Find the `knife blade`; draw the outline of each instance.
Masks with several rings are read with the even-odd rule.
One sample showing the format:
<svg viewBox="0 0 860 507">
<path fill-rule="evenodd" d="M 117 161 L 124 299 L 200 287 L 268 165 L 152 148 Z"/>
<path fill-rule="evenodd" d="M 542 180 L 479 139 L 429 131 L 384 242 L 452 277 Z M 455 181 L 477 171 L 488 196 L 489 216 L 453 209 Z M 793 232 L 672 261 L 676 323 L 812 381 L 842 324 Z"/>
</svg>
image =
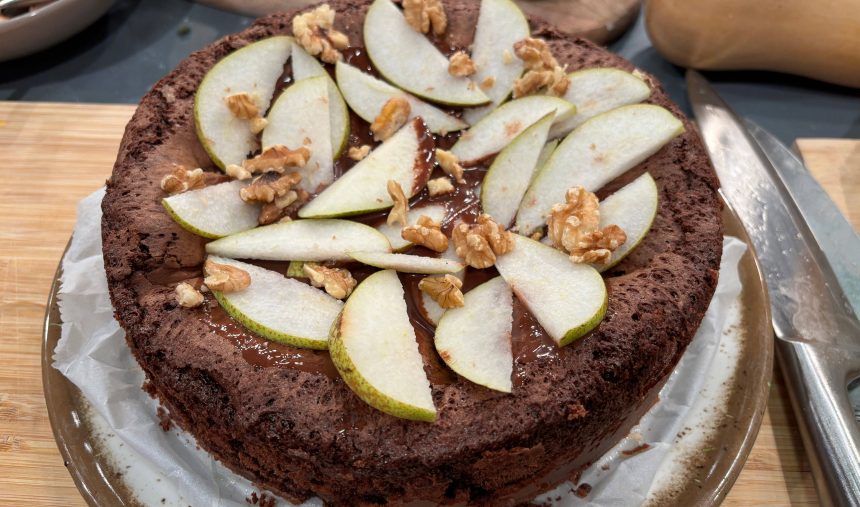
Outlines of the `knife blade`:
<svg viewBox="0 0 860 507">
<path fill-rule="evenodd" d="M 860 237 L 827 193 L 810 173 L 803 162 L 787 147 L 768 131 L 746 118 L 745 125 L 771 163 L 781 181 L 789 193 L 833 269 L 844 294 L 855 315 L 860 315 L 860 254 Z"/>
<path fill-rule="evenodd" d="M 770 299 L 777 356 L 783 370 L 813 470 L 819 495 L 825 504 L 860 506 L 860 427 L 855 421 L 847 390 L 848 384 L 860 374 L 860 326 L 830 264 L 821 249 L 803 215 L 773 165 L 739 119 L 702 76 L 694 71 L 687 71 L 688 92 L 701 134 L 721 182 L 721 191 L 743 222 L 760 263 Z"/>
</svg>

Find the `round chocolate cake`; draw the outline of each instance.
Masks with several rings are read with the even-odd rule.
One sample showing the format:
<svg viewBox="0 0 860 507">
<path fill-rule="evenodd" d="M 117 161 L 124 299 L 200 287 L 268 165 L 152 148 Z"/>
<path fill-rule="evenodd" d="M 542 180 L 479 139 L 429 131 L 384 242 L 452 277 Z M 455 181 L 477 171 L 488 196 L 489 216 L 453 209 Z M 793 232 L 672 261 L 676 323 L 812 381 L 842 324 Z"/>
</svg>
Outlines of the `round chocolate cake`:
<svg viewBox="0 0 860 507">
<path fill-rule="evenodd" d="M 209 293 L 198 308 L 179 307 L 174 289 L 180 281 L 200 285 L 208 240 L 181 228 L 162 207 L 160 181 L 178 165 L 204 169 L 208 183 L 226 180 L 197 139 L 193 110 L 195 93 L 206 72 L 224 56 L 256 40 L 291 33 L 292 12 L 263 17 L 244 31 L 222 39 L 188 57 L 146 94 L 126 130 L 102 206 L 104 258 L 112 301 L 131 350 L 146 373 L 148 386 L 177 423 L 226 466 L 261 486 L 297 503 L 315 495 L 331 505 L 410 504 L 512 505 L 524 502 L 577 474 L 623 437 L 656 400 L 658 392 L 697 330 L 715 289 L 722 247 L 721 205 L 717 194 L 718 182 L 695 130 L 654 79 L 646 76 L 652 90 L 648 102 L 662 106 L 684 122 L 687 131 L 596 193 L 603 198 L 647 171 L 659 189 L 659 209 L 649 233 L 630 255 L 603 274 L 609 302 L 604 319 L 592 331 L 565 347 L 558 347 L 516 296 L 513 308 L 513 388 L 510 394 L 490 390 L 458 376 L 440 359 L 433 345 L 433 326 L 419 312 L 418 275 L 399 274 L 438 414 L 433 423 L 399 419 L 369 406 L 352 391 L 332 364 L 328 351 L 304 349 L 264 339 L 233 320 Z M 546 40 L 558 61 L 570 71 L 600 66 L 634 71 L 632 64 L 585 40 L 568 37 L 541 20 L 530 19 L 532 36 Z M 474 0 L 444 0 L 449 29 L 435 42 L 451 51 L 470 48 L 480 7 Z M 363 57 L 362 25 L 369 1 L 332 0 L 329 4 L 337 13 L 335 27 L 350 37 L 345 62 L 370 69 Z M 413 202 L 447 202 L 465 222 L 472 222 L 481 210 L 475 191 L 490 161 L 466 171 L 465 181 L 454 193 L 430 198 L 424 189 Z M 359 147 L 370 140 L 368 123 L 352 115 L 349 146 Z M 492 269 L 466 274 L 463 292 L 497 273 Z M 343 155 L 334 165 L 337 176 L 356 162 Z M 436 137 L 437 146 L 450 146 L 457 134 Z M 257 263 L 285 273 L 287 263 Z M 385 220 L 378 214 L 365 221 Z"/>
</svg>

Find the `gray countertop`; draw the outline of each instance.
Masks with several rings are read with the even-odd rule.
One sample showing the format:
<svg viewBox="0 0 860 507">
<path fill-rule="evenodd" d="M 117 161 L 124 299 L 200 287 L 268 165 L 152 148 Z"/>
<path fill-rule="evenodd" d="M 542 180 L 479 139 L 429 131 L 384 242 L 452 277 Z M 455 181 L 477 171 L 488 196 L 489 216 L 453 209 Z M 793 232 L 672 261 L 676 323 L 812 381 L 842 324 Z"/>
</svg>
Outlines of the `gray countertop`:
<svg viewBox="0 0 860 507">
<path fill-rule="evenodd" d="M 28 57 L 0 64 L 0 100 L 14 100 L 113 103 L 136 103 L 151 86 L 187 55 L 222 36 L 243 29 L 252 19 L 190 2 L 174 0 L 120 0 L 100 19 L 84 31 L 55 47 Z M 757 72 L 712 72 L 706 74 L 726 100 L 739 112 L 772 132 L 788 145 L 798 137 L 839 137 L 860 138 L 860 91 L 780 74 Z M 674 100 L 689 112 L 682 70 L 666 61 L 651 47 L 641 17 L 635 26 L 610 48 L 661 80 Z"/>
</svg>

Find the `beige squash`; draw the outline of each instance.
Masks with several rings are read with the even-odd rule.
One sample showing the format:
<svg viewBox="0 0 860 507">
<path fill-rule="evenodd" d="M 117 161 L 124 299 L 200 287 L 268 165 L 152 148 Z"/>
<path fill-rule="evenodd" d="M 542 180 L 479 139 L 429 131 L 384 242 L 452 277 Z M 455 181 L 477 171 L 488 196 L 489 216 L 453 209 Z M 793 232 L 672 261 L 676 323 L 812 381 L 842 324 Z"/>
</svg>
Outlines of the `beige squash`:
<svg viewBox="0 0 860 507">
<path fill-rule="evenodd" d="M 709 70 L 768 70 L 790 73 L 852 87 L 860 87 L 860 2 L 855 0 L 648 0 L 645 9 L 646 27 L 653 44 L 664 57 L 680 66 Z"/>
</svg>

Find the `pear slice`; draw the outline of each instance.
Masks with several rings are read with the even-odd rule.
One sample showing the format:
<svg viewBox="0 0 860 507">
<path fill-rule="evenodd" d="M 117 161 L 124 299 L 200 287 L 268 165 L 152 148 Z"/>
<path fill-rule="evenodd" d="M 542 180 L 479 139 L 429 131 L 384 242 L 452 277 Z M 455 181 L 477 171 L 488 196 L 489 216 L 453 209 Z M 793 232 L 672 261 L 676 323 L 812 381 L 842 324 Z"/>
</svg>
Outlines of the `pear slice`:
<svg viewBox="0 0 860 507">
<path fill-rule="evenodd" d="M 290 261 L 287 268 L 285 275 L 292 278 L 308 278 L 304 271 L 304 261 Z"/>
<path fill-rule="evenodd" d="M 436 419 L 436 411 L 413 327 L 409 319 L 402 286 L 395 271 L 385 270 L 374 273 L 358 285 L 347 302 L 331 330 L 329 343 L 332 361 L 346 383 L 362 400 L 377 409 L 396 417 L 431 422 Z"/>
<path fill-rule="evenodd" d="M 214 256 L 210 256 L 211 261 L 240 268 L 250 274 L 251 284 L 246 289 L 236 292 L 224 293 L 213 291 L 214 296 L 229 315 L 248 329 L 268 339 L 299 347 L 317 349 L 327 349 L 330 329 L 344 304 L 323 291 L 275 272 L 251 264 Z"/>
<path fill-rule="evenodd" d="M 346 63 L 338 62 L 335 68 L 336 79 L 341 92 L 352 110 L 360 117 L 369 123 L 373 123 L 387 101 L 395 97 L 402 97 L 410 103 L 410 118 L 421 117 L 431 132 L 436 133 L 444 133 L 457 131 L 467 128 L 468 124 L 457 118 L 413 96 Z"/>
<path fill-rule="evenodd" d="M 493 79 L 490 88 L 482 88 L 484 92 L 493 102 L 489 105 L 464 111 L 464 117 L 471 125 L 476 123 L 509 97 L 515 81 L 522 73 L 524 68 L 523 61 L 513 55 L 513 44 L 529 36 L 530 32 L 528 21 L 517 5 L 512 0 L 482 0 L 473 42 L 471 57 L 477 68 L 477 73 L 471 78 L 478 83 L 482 83 L 489 78 Z"/>
<path fill-rule="evenodd" d="M 556 97 L 535 95 L 513 100 L 504 104 L 482 119 L 461 136 L 451 150 L 459 159 L 461 164 L 468 166 L 476 165 L 486 158 L 499 152 L 524 130 L 551 112 L 555 112 L 555 121 L 560 121 L 575 113 L 575 107 L 571 103 Z"/>
<path fill-rule="evenodd" d="M 559 139 L 553 139 L 545 144 L 539 156 L 538 161 L 536 165 L 537 169 L 532 175 L 532 181 L 534 180 L 540 171 L 546 164 L 554 151 L 557 147 L 559 143 Z"/>
<path fill-rule="evenodd" d="M 303 176 L 299 186 L 310 193 L 316 192 L 322 186 L 328 185 L 334 180 L 332 143 L 329 108 L 329 79 L 326 75 L 304 79 L 295 83 L 284 90 L 272 106 L 267 116 L 268 124 L 262 134 L 263 149 L 279 144 L 294 150 L 305 145 L 310 151 L 310 157 L 304 167 L 295 169 Z"/>
<path fill-rule="evenodd" d="M 637 104 L 620 107 L 599 115 L 587 121 L 568 135 L 559 145 L 527 191 L 518 210 L 516 225 L 520 234 L 528 235 L 543 226 L 553 204 L 564 202 L 566 189 L 579 185 L 590 191 L 595 191 L 660 150 L 663 146 L 684 131 L 684 124 L 667 110 L 659 106 L 644 104 Z"/>
<path fill-rule="evenodd" d="M 446 310 L 442 307 L 426 293 L 421 291 L 421 300 L 419 305 L 419 310 L 426 319 L 434 325 L 437 325 Z M 441 253 L 440 258 L 446 259 L 460 263 L 462 261 L 456 254 L 453 242 L 449 242 L 449 247 L 446 251 Z M 463 282 L 466 272 L 465 265 L 462 269 L 452 274 Z"/>
<path fill-rule="evenodd" d="M 563 137 L 590 118 L 602 113 L 622 106 L 639 103 L 647 99 L 650 95 L 651 91 L 647 83 L 642 79 L 633 74 L 620 69 L 612 68 L 593 68 L 574 72 L 569 74 L 570 84 L 568 90 L 563 98 L 576 105 L 577 111 L 575 115 L 554 125 L 549 137 Z"/>
<path fill-rule="evenodd" d="M 595 328 L 603 319 L 607 306 L 607 292 L 603 279 L 595 268 L 587 264 L 573 264 L 567 255 L 549 246 L 520 235 L 514 235 L 515 245 L 512 251 L 497 258 L 496 268 L 518 297 L 527 307 L 553 340 L 560 346 L 565 346 Z"/>
<path fill-rule="evenodd" d="M 492 216 L 498 223 L 508 227 L 513 221 L 523 196 L 529 186 L 538 167 L 539 159 L 544 147 L 555 114 L 551 112 L 520 134 L 496 156 L 484 178 L 481 190 L 481 204 L 484 212 Z"/>
<path fill-rule="evenodd" d="M 462 262 L 442 258 L 396 253 L 372 252 L 357 252 L 348 253 L 353 259 L 364 264 L 384 269 L 391 269 L 399 272 L 425 274 L 444 274 L 462 271 L 465 266 Z"/>
<path fill-rule="evenodd" d="M 474 288 L 464 295 L 464 307 L 448 309 L 442 317 L 436 329 L 434 341 L 436 349 L 444 362 L 457 373 L 475 383 L 498 391 L 510 393 L 512 389 L 513 358 L 511 341 L 512 321 L 512 290 L 502 277 L 496 277 Z"/>
<path fill-rule="evenodd" d="M 659 202 L 659 193 L 655 182 L 648 172 L 640 176 L 602 201 L 599 206 L 601 228 L 614 224 L 619 226 L 625 233 L 628 240 L 613 252 L 609 264 L 596 266 L 600 271 L 604 271 L 616 265 L 633 250 L 638 246 L 650 230 L 657 213 Z"/>
<path fill-rule="evenodd" d="M 469 106 L 489 103 L 489 99 L 470 79 L 451 76 L 448 72 L 449 61 L 425 36 L 410 27 L 401 11 L 389 0 L 375 0 L 366 13 L 363 29 L 364 40 L 368 56 L 379 73 L 395 85 L 422 98 L 443 104 L 457 106 Z"/>
<path fill-rule="evenodd" d="M 219 238 L 257 227 L 261 205 L 245 203 L 240 197 L 239 192 L 248 182 L 231 181 L 181 193 L 162 199 L 162 205 L 171 217 L 181 226 L 192 233 L 208 238 Z"/>
<path fill-rule="evenodd" d="M 231 164 L 239 164 L 258 147 L 256 135 L 252 131 L 249 121 L 235 117 L 227 107 L 226 97 L 238 93 L 249 93 L 261 114 L 267 110 L 284 64 L 289 57 L 293 38 L 285 36 L 275 36 L 252 43 L 227 55 L 209 70 L 198 87 L 195 95 L 194 114 L 196 131 L 202 145 L 214 163 L 222 169 Z"/>
<path fill-rule="evenodd" d="M 391 251 L 388 239 L 374 228 L 354 221 L 330 219 L 317 220 L 309 219 L 274 224 L 253 229 L 219 239 L 206 245 L 206 249 L 209 254 L 233 258 L 284 261 L 351 261 L 348 252 L 360 250 L 364 251 L 385 252 Z"/>
<path fill-rule="evenodd" d="M 347 216 L 387 209 L 393 206 L 393 202 L 387 190 L 387 182 L 392 179 L 400 184 L 408 200 L 424 187 L 432 167 L 426 161 L 422 140 L 428 135 L 424 126 L 419 118 L 408 123 L 298 211 L 298 216 L 305 218 L 313 218 Z"/>
<path fill-rule="evenodd" d="M 433 204 L 410 209 L 407 215 L 407 225 L 415 225 L 420 217 L 424 214 L 437 223 L 441 223 L 445 220 L 447 213 L 446 207 L 441 204 Z M 414 243 L 402 238 L 401 233 L 403 227 L 399 224 L 390 225 L 384 222 L 376 228 L 388 238 L 393 251 L 397 252 L 402 251 L 410 247 Z"/>
<path fill-rule="evenodd" d="M 350 128 L 349 110 L 334 81 L 319 61 L 310 55 L 299 45 L 294 42 L 292 50 L 292 71 L 294 81 L 299 81 L 307 78 L 323 76 L 327 78 L 329 105 L 330 127 L 331 143 L 333 154 L 333 158 L 337 158 L 347 146 Z"/>
</svg>

